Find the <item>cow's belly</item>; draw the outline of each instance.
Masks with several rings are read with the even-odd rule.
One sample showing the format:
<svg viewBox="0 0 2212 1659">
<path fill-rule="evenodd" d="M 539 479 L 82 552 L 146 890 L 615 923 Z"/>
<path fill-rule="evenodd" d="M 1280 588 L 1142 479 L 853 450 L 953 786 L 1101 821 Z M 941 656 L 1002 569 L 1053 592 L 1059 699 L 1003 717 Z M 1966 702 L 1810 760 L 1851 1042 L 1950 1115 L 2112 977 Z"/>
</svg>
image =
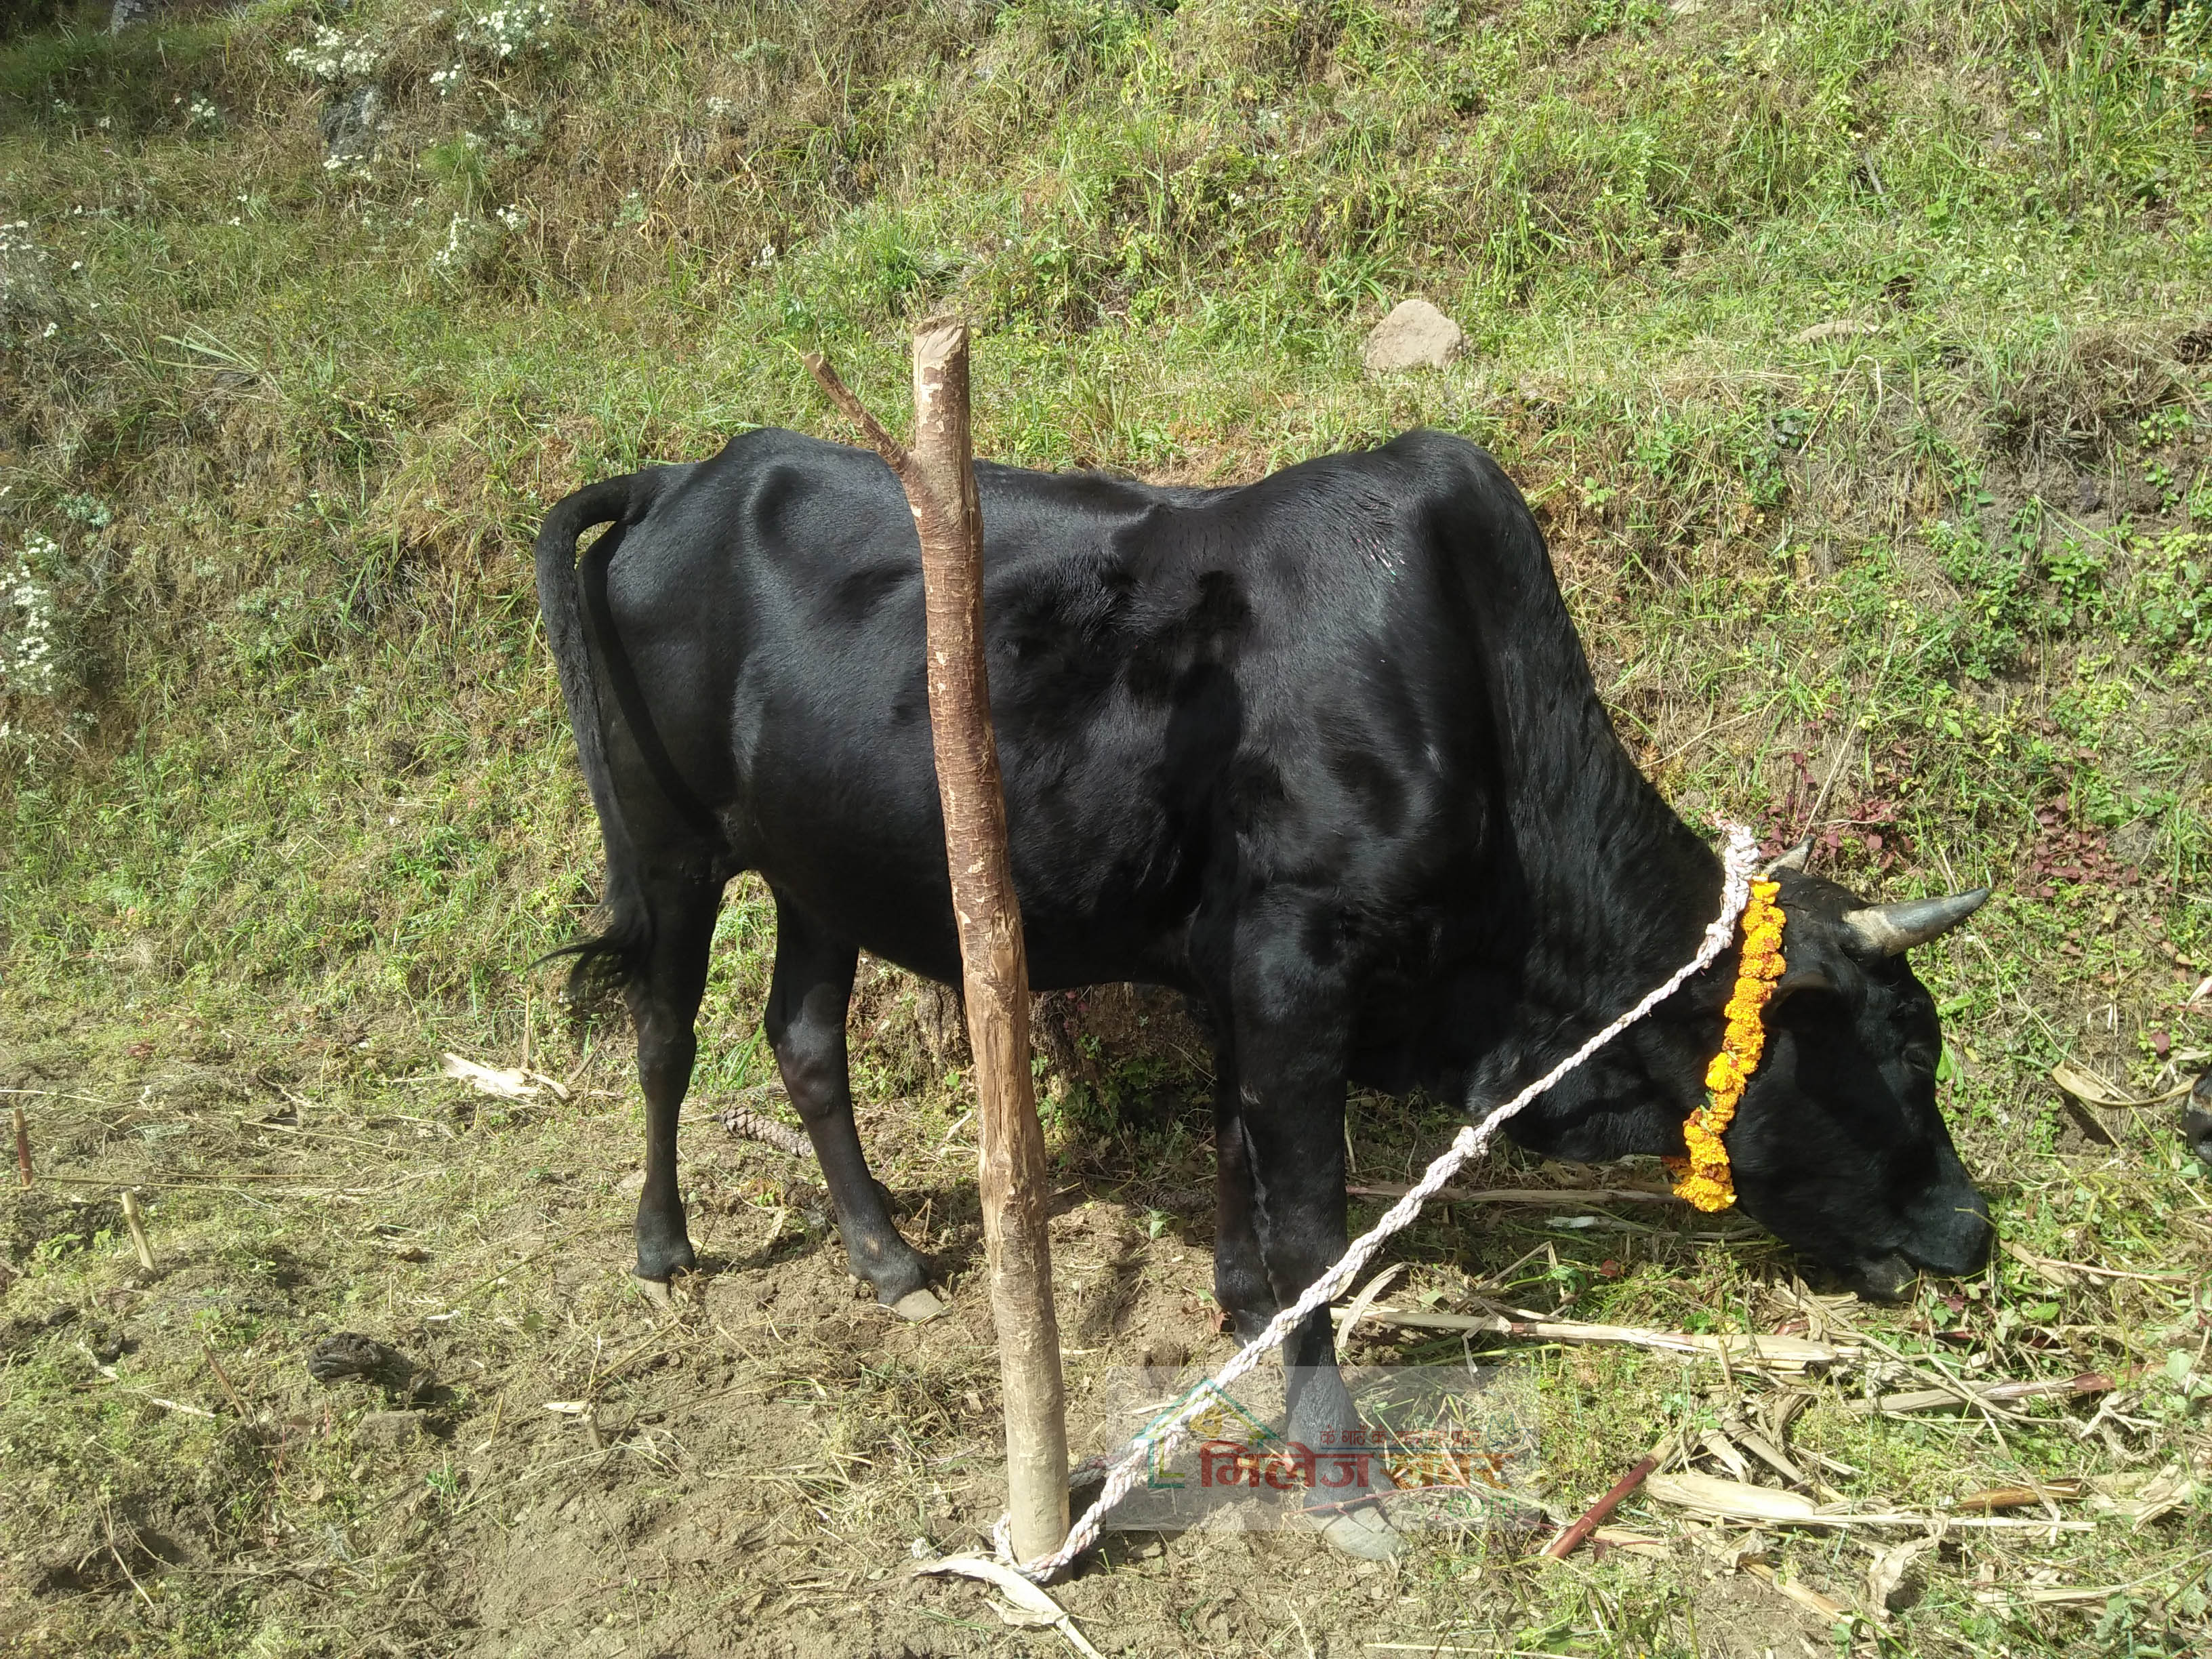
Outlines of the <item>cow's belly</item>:
<svg viewBox="0 0 2212 1659">
<path fill-rule="evenodd" d="M 871 697 L 869 678 L 857 673 L 843 680 L 850 696 L 832 708 L 821 702 L 764 708 L 738 763 L 743 783 L 745 859 L 781 896 L 873 954 L 933 979 L 957 982 L 960 968 L 929 729 L 893 696 Z M 1184 986 L 1183 940 L 1197 895 L 1200 850 L 1184 845 L 1152 788 L 1135 731 L 1104 730 L 1047 747 L 1009 741 L 1001 751 L 1012 858 L 1033 984 L 1039 989 L 1127 980 Z"/>
</svg>

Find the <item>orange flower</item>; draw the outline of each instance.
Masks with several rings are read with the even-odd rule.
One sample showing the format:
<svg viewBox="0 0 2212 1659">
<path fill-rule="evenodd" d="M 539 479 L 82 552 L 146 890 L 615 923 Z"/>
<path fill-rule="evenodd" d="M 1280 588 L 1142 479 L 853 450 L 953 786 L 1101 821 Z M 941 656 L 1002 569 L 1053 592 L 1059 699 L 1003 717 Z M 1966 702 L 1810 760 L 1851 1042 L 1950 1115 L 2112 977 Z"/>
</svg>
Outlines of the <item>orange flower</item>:
<svg viewBox="0 0 2212 1659">
<path fill-rule="evenodd" d="M 1723 1046 L 1705 1073 L 1708 1103 L 1693 1111 L 1683 1127 L 1687 1157 L 1663 1160 L 1674 1176 L 1674 1192 L 1699 1210 L 1712 1213 L 1735 1203 L 1731 1170 L 1723 1138 L 1751 1075 L 1756 1071 L 1765 1047 L 1764 1010 L 1785 966 L 1780 948 L 1784 919 L 1778 901 L 1778 882 L 1753 882 L 1742 921 L 1744 939 L 1736 982 L 1723 1011 L 1726 1023 Z"/>
</svg>

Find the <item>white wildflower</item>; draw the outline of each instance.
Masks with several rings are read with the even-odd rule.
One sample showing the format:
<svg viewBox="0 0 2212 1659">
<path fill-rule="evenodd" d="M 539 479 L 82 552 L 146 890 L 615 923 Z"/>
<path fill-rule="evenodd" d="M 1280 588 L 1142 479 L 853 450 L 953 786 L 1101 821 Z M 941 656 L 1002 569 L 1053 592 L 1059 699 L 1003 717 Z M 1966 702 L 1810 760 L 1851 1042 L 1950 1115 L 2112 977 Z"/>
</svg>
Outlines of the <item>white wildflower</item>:
<svg viewBox="0 0 2212 1659">
<path fill-rule="evenodd" d="M 462 12 L 454 21 L 455 42 L 465 49 L 473 49 L 501 64 L 540 44 L 553 22 L 554 9 L 548 0 L 506 0 L 505 3 Z"/>
<path fill-rule="evenodd" d="M 466 254 L 465 222 L 463 216 L 457 212 L 452 216 L 444 245 L 432 258 L 433 267 L 450 270 L 457 267 L 464 262 Z"/>
<path fill-rule="evenodd" d="M 12 561 L 0 564 L 0 690 L 48 696 L 59 688 L 60 672 L 58 644 L 60 621 L 58 599 L 52 586 L 40 579 L 33 568 L 33 559 L 52 562 L 60 551 L 52 540 L 33 533 Z"/>
<path fill-rule="evenodd" d="M 309 43 L 289 49 L 283 58 L 287 64 L 323 82 L 337 82 L 349 78 L 367 78 L 376 73 L 379 59 L 366 37 L 349 39 L 336 29 L 319 25 L 313 30 Z"/>
</svg>

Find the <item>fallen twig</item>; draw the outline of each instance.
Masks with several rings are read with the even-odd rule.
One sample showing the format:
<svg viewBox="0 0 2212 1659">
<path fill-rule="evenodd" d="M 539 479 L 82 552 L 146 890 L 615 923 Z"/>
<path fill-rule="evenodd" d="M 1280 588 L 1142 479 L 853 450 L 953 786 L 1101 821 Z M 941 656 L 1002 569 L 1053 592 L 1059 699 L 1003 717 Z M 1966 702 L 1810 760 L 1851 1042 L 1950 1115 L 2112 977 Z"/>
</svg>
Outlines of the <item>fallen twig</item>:
<svg viewBox="0 0 2212 1659">
<path fill-rule="evenodd" d="M 2008 1516 L 1913 1514 L 1905 1512 L 1859 1512 L 1821 1508 L 1798 1493 L 1690 1473 L 1647 1478 L 1644 1488 L 1653 1498 L 1711 1517 L 1771 1526 L 1918 1528 L 1937 1532 L 1944 1528 L 2087 1531 L 2095 1528 L 2092 1522 Z"/>
<path fill-rule="evenodd" d="M 148 1395 L 150 1404 L 173 1411 L 204 1418 L 216 1419 L 217 1413 L 198 1407 L 157 1396 Z"/>
<path fill-rule="evenodd" d="M 1936 1383 L 1939 1389 L 1961 1401 L 1977 1408 L 2001 1445 L 2005 1443 L 1999 1417 L 2021 1418 L 2000 1400 L 1984 1396 L 1931 1361 L 1923 1365 L 1871 1334 L 1852 1327 L 1833 1312 L 1828 1316 L 1835 1326 L 1912 1371 Z"/>
<path fill-rule="evenodd" d="M 1745 1450 L 1759 1458 L 1792 1486 L 1805 1486 L 1812 1483 L 1775 1440 L 1771 1440 L 1739 1413 L 1731 1412 L 1723 1422 L 1727 1431 Z"/>
<path fill-rule="evenodd" d="M 2002 1244 L 2006 1255 L 2026 1266 L 2043 1273 L 2063 1288 L 2070 1287 L 2072 1275 L 2183 1285 L 2195 1282 L 2189 1275 L 2173 1273 L 2151 1273 L 2103 1267 L 2087 1264 L 2059 1261 L 2038 1255 L 2008 1240 Z"/>
<path fill-rule="evenodd" d="M 2108 1392 L 2118 1385 L 2112 1376 L 2103 1372 L 2084 1372 L 2068 1378 L 2012 1381 L 1990 1384 L 1961 1384 L 1958 1387 L 1908 1391 L 1845 1402 L 1845 1410 L 1860 1414 L 1905 1414 L 1950 1405 L 2007 1404 L 2026 1399 L 2054 1395 L 2072 1397 Z"/>
<path fill-rule="evenodd" d="M 15 1145 L 21 1186 L 27 1188 L 33 1184 L 33 1169 L 27 1136 L 27 1117 L 24 1109 L 20 1103 L 13 1106 L 12 1115 Z"/>
<path fill-rule="evenodd" d="M 2137 1097 L 2125 1094 L 2103 1079 L 2063 1060 L 2052 1066 L 2049 1074 L 2061 1090 L 2082 1103 L 2106 1110 L 2137 1109 L 2163 1104 L 2191 1092 L 2194 1079 L 2154 1097 Z"/>
<path fill-rule="evenodd" d="M 1103 1659 L 1095 1647 L 1086 1639 L 1065 1611 L 1048 1594 L 1014 1569 L 991 1559 L 975 1556 L 953 1556 L 919 1563 L 913 1570 L 915 1575 L 954 1574 L 985 1582 L 996 1588 L 1012 1606 L 991 1605 L 1002 1621 L 1018 1627 L 1050 1627 L 1057 1630 L 1085 1659 Z"/>
<path fill-rule="evenodd" d="M 252 1414 L 207 1340 L 203 1337 L 200 1346 L 207 1364 L 225 1395 L 242 1419 L 250 1419 Z"/>
<path fill-rule="evenodd" d="M 1547 1559 L 1563 1559 L 1612 1515 L 1615 1509 L 1669 1455 L 1675 1437 L 1670 1435 L 1656 1444 L 1575 1522 L 1562 1529 L 1540 1553 Z"/>
<path fill-rule="evenodd" d="M 1410 1328 L 1522 1337 L 1568 1343 L 1619 1344 L 1697 1358 L 1714 1358 L 1790 1374 L 1855 1362 L 1860 1352 L 1855 1347 L 1789 1336 L 1745 1334 L 1721 1336 L 1573 1322 L 1514 1319 L 1497 1315 L 1463 1315 L 1371 1307 L 1364 1311 L 1365 1319 Z M 1340 1322 L 1346 1310 L 1336 1311 Z"/>
<path fill-rule="evenodd" d="M 125 1188 L 121 1195 L 122 1213 L 137 1258 L 143 1270 L 149 1273 L 155 1272 L 156 1265 L 143 1222 L 140 1206 L 135 1193 Z"/>
<path fill-rule="evenodd" d="M 1847 1616 L 1850 1609 L 1829 1597 L 1795 1582 L 1782 1579 L 1771 1567 L 1758 1562 L 1746 1562 L 1744 1571 L 1820 1619 L 1832 1622 Z"/>
<path fill-rule="evenodd" d="M 2007 1486 L 1970 1493 L 1956 1500 L 1956 1508 L 1989 1512 L 2002 1509 L 2037 1507 L 2049 1502 L 2081 1498 L 2086 1489 L 2083 1481 L 2069 1479 L 2032 1486 Z"/>
<path fill-rule="evenodd" d="M 1340 1352 L 1353 1334 L 1359 1322 L 1374 1304 L 1406 1270 L 1407 1264 L 1401 1261 L 1391 1264 L 1372 1276 L 1356 1297 L 1338 1322 L 1337 1340 Z"/>
<path fill-rule="evenodd" d="M 2100 1587 L 2046 1587 L 1976 1591 L 1974 1599 L 1985 1605 L 1999 1606 L 2021 1602 L 2035 1605 L 2099 1604 L 2109 1601 L 2113 1595 L 2125 1593 L 2124 1587 L 2104 1586 Z"/>
</svg>

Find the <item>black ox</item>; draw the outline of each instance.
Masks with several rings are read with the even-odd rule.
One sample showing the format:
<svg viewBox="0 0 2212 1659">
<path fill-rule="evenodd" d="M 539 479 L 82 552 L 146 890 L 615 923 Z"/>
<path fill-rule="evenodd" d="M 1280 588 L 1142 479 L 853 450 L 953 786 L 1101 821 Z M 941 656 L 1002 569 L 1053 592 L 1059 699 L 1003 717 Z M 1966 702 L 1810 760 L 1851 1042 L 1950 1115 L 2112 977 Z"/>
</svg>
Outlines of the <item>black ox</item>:
<svg viewBox="0 0 2212 1659">
<path fill-rule="evenodd" d="M 1210 1014 L 1215 1054 L 1218 1301 L 1248 1336 L 1336 1259 L 1346 1245 L 1346 1085 L 1425 1090 L 1479 1111 L 1552 1062 L 1689 957 L 1720 899 L 1719 860 L 1665 805 L 1615 739 L 1525 501 L 1488 454 L 1461 439 L 1419 430 L 1370 452 L 1315 459 L 1243 488 L 1182 489 L 981 465 L 990 686 L 1031 976 L 1037 988 L 1133 981 L 1182 989 Z M 894 1228 L 854 1133 L 844 1021 L 860 947 L 942 982 L 960 977 L 928 729 L 915 532 L 898 483 L 872 453 L 763 429 L 701 464 L 655 468 L 586 487 L 553 508 L 537 542 L 538 596 L 606 848 L 608 930 L 576 950 L 619 969 L 635 1020 L 648 1127 L 635 1273 L 657 1280 L 694 1262 L 677 1181 L 677 1127 L 720 894 L 740 871 L 761 871 L 777 903 L 778 939 L 765 1031 L 825 1174 L 852 1269 L 891 1304 L 925 1285 L 929 1266 Z M 1985 893 L 1869 908 L 1832 882 L 1782 871 L 1787 972 L 1771 1011 L 1769 1046 L 1727 1139 L 1742 1208 L 1810 1257 L 1881 1293 L 1898 1291 L 1917 1267 L 1959 1274 L 1982 1262 L 1992 1230 L 1936 1105 L 1938 1018 L 1902 952 L 1960 921 Z M 1522 1145 L 1568 1160 L 1680 1152 L 1734 977 L 1734 951 L 1510 1124 Z M 1313 1445 L 1356 1423 L 1321 1315 L 1293 1342 L 1291 1437 Z M 583 531 L 612 526 L 578 561 Z"/>
</svg>

